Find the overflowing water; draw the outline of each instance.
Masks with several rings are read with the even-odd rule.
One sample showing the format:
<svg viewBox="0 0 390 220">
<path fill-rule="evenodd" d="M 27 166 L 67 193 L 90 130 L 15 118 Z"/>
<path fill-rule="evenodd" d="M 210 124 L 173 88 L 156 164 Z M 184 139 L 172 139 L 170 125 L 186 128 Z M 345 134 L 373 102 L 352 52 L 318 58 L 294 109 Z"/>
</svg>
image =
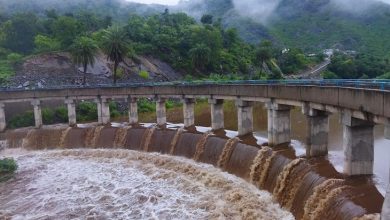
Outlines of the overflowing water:
<svg viewBox="0 0 390 220">
<path fill-rule="evenodd" d="M 0 219 L 6 218 L 19 219 L 68 219 L 72 218 L 93 219 L 293 219 L 292 214 L 280 208 L 278 204 L 272 202 L 272 196 L 267 192 L 258 190 L 252 185 L 239 178 L 219 170 L 210 165 L 196 163 L 188 159 L 152 153 L 145 153 L 127 150 L 101 150 L 91 149 L 40 151 L 25 151 L 17 149 L 3 151 L 1 156 L 13 156 L 17 161 L 19 168 L 15 178 L 5 183 L 0 183 Z"/>
<path fill-rule="evenodd" d="M 5 137 L 8 148 L 3 154 L 16 157 L 20 167 L 15 179 L 5 184 L 0 185 L 0 207 L 2 215 L 18 218 L 51 218 L 55 216 L 67 218 L 86 216 L 95 219 L 119 218 L 126 219 L 184 219 L 291 219 L 293 214 L 296 219 L 352 219 L 356 218 L 377 219 L 383 202 L 383 197 L 378 191 L 370 176 L 347 177 L 342 174 L 325 158 L 306 158 L 297 156 L 297 148 L 283 147 L 251 146 L 229 133 L 218 136 L 210 132 L 203 133 L 193 130 L 135 126 L 136 127 L 122 126 L 90 126 L 75 128 L 24 129 L 6 132 Z M 18 146 L 34 151 L 13 153 L 11 149 Z M 45 151 L 57 148 L 62 150 Z M 267 190 L 270 194 L 257 189 Z M 196 162 L 206 163 L 211 165 L 200 164 Z"/>
</svg>

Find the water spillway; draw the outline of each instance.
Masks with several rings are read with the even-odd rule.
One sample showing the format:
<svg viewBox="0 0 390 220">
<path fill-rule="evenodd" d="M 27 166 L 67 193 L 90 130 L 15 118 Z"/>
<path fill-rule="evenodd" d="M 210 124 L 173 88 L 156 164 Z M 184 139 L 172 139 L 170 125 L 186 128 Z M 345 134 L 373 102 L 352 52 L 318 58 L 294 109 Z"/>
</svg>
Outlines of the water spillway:
<svg viewBox="0 0 390 220">
<path fill-rule="evenodd" d="M 277 202 L 284 208 L 290 211 L 298 219 L 352 219 L 356 218 L 375 219 L 380 215 L 368 215 L 380 213 L 383 199 L 369 176 L 351 177 L 338 173 L 326 158 L 297 158 L 293 148 L 283 147 L 270 148 L 266 146 L 262 147 L 246 145 L 237 138 L 229 139 L 217 136 L 211 133 L 203 133 L 181 129 L 165 129 L 137 126 L 133 127 L 127 126 L 114 127 L 110 126 L 90 126 L 92 127 L 78 128 L 25 129 L 6 132 L 1 139 L 7 140 L 8 148 L 21 147 L 32 150 L 85 148 L 90 149 L 105 148 L 103 155 L 111 151 L 116 152 L 117 150 L 106 148 L 116 148 L 146 152 L 153 152 L 185 157 L 201 163 L 207 163 L 220 168 L 251 183 L 258 188 L 269 191 Z M 163 167 L 168 162 L 160 161 L 156 164 Z M 75 152 L 84 152 L 71 150 L 69 154 L 73 155 L 80 154 Z M 126 157 L 112 153 L 111 157 Z"/>
</svg>

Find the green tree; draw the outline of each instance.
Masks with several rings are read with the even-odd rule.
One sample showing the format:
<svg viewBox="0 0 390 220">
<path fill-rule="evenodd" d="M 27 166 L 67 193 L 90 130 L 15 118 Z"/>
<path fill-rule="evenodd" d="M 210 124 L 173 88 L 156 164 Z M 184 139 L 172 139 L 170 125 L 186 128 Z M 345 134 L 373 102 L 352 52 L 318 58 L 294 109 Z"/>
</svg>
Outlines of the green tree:
<svg viewBox="0 0 390 220">
<path fill-rule="evenodd" d="M 39 34 L 35 36 L 34 42 L 35 46 L 35 50 L 38 52 L 46 52 L 59 50 L 61 48 L 61 44 L 56 39 L 46 36 Z"/>
<path fill-rule="evenodd" d="M 266 62 L 273 58 L 272 51 L 272 43 L 269 41 L 263 41 L 256 50 L 255 54 L 255 58 L 259 65 L 261 66 Z"/>
<path fill-rule="evenodd" d="M 192 48 L 189 52 L 189 54 L 192 60 L 193 66 L 198 68 L 202 70 L 205 70 L 205 66 L 210 62 L 211 57 L 211 50 L 208 46 L 203 43 L 199 43 L 201 44 L 196 44 L 194 48 Z"/>
<path fill-rule="evenodd" d="M 18 14 L 14 15 L 11 19 L 3 23 L 0 29 L 0 32 L 3 34 L 2 39 L 3 37 L 2 43 L 3 47 L 11 50 L 15 52 L 22 53 L 26 54 L 31 52 L 34 48 L 34 38 L 38 30 L 37 18 L 34 14 L 28 13 L 23 14 Z"/>
<path fill-rule="evenodd" d="M 206 24 L 212 24 L 213 22 L 213 16 L 209 14 L 206 14 L 202 16 L 201 19 L 201 23 Z"/>
<path fill-rule="evenodd" d="M 71 50 L 72 58 L 75 64 L 83 66 L 83 70 L 84 74 L 83 79 L 83 85 L 87 84 L 86 83 L 86 76 L 87 68 L 88 64 L 92 66 L 93 66 L 95 61 L 95 57 L 98 51 L 98 47 L 94 40 L 88 37 L 83 36 L 76 39 L 71 47 Z"/>
<path fill-rule="evenodd" d="M 81 26 L 80 24 L 75 18 L 67 16 L 62 16 L 58 18 L 58 19 L 54 21 L 53 26 L 54 26 L 53 31 L 56 38 L 61 42 L 62 48 L 66 49 L 67 48 L 71 45 L 76 37 L 82 33 Z"/>
<path fill-rule="evenodd" d="M 102 43 L 102 48 L 104 52 L 107 56 L 107 59 L 113 62 L 114 62 L 114 69 L 113 80 L 114 84 L 116 84 L 117 78 L 117 68 L 120 62 L 121 62 L 125 59 L 124 58 L 128 51 L 129 45 L 126 33 L 123 29 L 118 26 L 112 26 L 104 31 L 104 34 L 102 38 L 103 42 Z"/>
</svg>

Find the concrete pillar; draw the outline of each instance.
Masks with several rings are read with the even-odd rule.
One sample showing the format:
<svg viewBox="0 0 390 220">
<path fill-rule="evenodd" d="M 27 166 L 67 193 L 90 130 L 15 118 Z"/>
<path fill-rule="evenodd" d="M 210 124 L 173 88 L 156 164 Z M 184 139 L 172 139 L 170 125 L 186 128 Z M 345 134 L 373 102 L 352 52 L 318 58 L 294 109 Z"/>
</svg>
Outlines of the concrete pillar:
<svg viewBox="0 0 390 220">
<path fill-rule="evenodd" d="M 195 125 L 195 115 L 194 111 L 195 105 L 195 99 L 188 98 L 184 98 L 186 99 L 183 99 L 183 109 L 184 123 L 184 127 L 187 128 Z"/>
<path fill-rule="evenodd" d="M 69 127 L 73 127 L 77 126 L 76 111 L 76 105 L 73 99 L 66 99 L 65 102 L 66 105 L 67 103 L 68 114 Z"/>
<path fill-rule="evenodd" d="M 285 144 L 289 144 L 291 141 L 291 137 L 290 132 L 291 128 L 290 119 L 290 114 L 291 106 L 277 104 L 272 102 L 267 104 L 268 114 L 268 140 L 269 146 L 275 146 Z"/>
<path fill-rule="evenodd" d="M 307 132 L 306 147 L 306 156 L 311 157 L 324 156 L 328 154 L 328 145 L 329 123 L 329 114 L 324 111 L 320 111 L 309 108 L 303 108 L 303 112 L 307 118 L 307 129 L 306 134 Z"/>
<path fill-rule="evenodd" d="M 101 124 L 105 125 L 110 123 L 110 114 L 109 103 L 107 99 L 103 98 L 99 99 L 96 99 L 95 102 L 97 103 L 98 119 L 98 123 Z"/>
<path fill-rule="evenodd" d="M 31 105 L 32 103 L 34 111 L 35 127 L 37 128 L 41 128 L 43 124 L 42 120 L 42 116 L 41 109 L 40 100 L 33 100 L 32 102 L 31 100 Z"/>
<path fill-rule="evenodd" d="M 244 135 L 251 134 L 253 131 L 253 102 L 245 101 L 238 99 L 236 102 L 238 117 L 238 136 L 242 136 Z"/>
<path fill-rule="evenodd" d="M 223 129 L 224 127 L 224 120 L 223 103 L 224 99 L 209 99 L 209 101 L 208 101 L 211 106 L 211 124 L 212 130 L 216 130 Z"/>
<path fill-rule="evenodd" d="M 387 190 L 384 202 L 382 209 L 381 218 L 381 220 L 390 220 L 390 185 L 389 185 Z"/>
<path fill-rule="evenodd" d="M 129 123 L 132 124 L 137 124 L 138 122 L 138 109 L 137 98 L 129 98 Z"/>
<path fill-rule="evenodd" d="M 367 121 L 362 120 L 351 117 L 351 115 L 347 113 L 342 113 L 341 119 L 343 126 L 343 139 L 344 161 L 344 173 L 348 175 L 369 175 L 373 174 L 374 150 L 374 124 Z"/>
<path fill-rule="evenodd" d="M 167 120 L 166 117 L 166 105 L 165 107 L 166 99 L 164 98 L 157 98 L 156 101 L 156 108 L 157 124 L 158 126 L 162 126 L 166 125 Z"/>
<path fill-rule="evenodd" d="M 384 138 L 390 140 L 390 119 L 387 119 L 387 122 L 385 123 L 384 134 Z"/>
<path fill-rule="evenodd" d="M 0 132 L 3 132 L 6 128 L 6 123 L 5 112 L 4 107 L 5 109 L 5 105 L 4 103 L 0 103 Z"/>
</svg>

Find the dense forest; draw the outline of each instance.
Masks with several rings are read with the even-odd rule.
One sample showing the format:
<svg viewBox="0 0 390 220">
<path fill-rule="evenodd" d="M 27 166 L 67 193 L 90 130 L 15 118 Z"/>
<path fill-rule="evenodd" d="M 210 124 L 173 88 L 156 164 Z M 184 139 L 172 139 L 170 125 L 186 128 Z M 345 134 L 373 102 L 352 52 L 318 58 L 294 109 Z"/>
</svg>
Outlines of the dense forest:
<svg viewBox="0 0 390 220">
<path fill-rule="evenodd" d="M 44 17 L 33 13 L 17 13 L 1 19 L 0 24 L 1 31 L 0 40 L 1 74 L 4 78 L 12 74 L 14 66 L 23 61 L 24 57 L 34 54 L 63 51 L 67 51 L 72 54 L 76 63 L 81 65 L 93 63 L 93 57 L 99 49 L 109 56 L 112 52 L 108 47 L 117 41 L 121 44 L 119 63 L 123 57 L 136 57 L 136 55 L 152 55 L 168 63 L 174 68 L 183 72 L 190 78 L 206 77 L 211 74 L 229 78 L 241 78 L 254 79 L 281 78 L 283 73 L 292 73 L 322 60 L 323 56 L 307 58 L 301 50 L 296 49 L 283 53 L 269 41 L 264 40 L 258 45 L 251 45 L 242 40 L 235 29 L 223 29 L 219 20 L 214 20 L 212 15 L 204 15 L 200 23 L 183 13 L 170 13 L 167 8 L 164 12 L 149 16 L 130 15 L 125 23 L 115 23 L 110 16 L 102 16 L 92 13 L 86 12 L 59 14 L 54 10 L 47 10 Z M 81 57 L 83 50 L 85 57 Z"/>
<path fill-rule="evenodd" d="M 273 27 L 266 31 L 264 26 L 248 18 L 241 17 L 236 13 L 231 11 L 232 2 L 223 0 L 213 0 L 201 5 L 202 1 L 185 2 L 170 11 L 159 5 L 148 6 L 140 4 L 128 3 L 118 0 L 80 1 L 70 1 L 63 5 L 56 1 L 25 1 L 25 4 L 1 0 L 0 13 L 0 77 L 2 84 L 15 73 L 15 68 L 31 55 L 64 51 L 71 54 L 75 63 L 81 66 L 92 64 L 96 53 L 103 52 L 114 64 L 114 72 L 117 72 L 118 65 L 125 57 L 135 59 L 140 55 L 148 55 L 163 60 L 185 75 L 188 80 L 200 78 L 225 79 L 280 79 L 288 75 L 296 74 L 323 61 L 325 57 L 319 46 L 315 55 L 309 53 L 315 51 L 308 49 L 306 45 L 316 45 L 316 41 L 321 39 L 314 36 L 303 38 L 302 34 L 298 35 L 288 32 L 294 28 L 299 28 L 295 22 L 303 17 L 293 13 L 283 14 L 293 22 L 280 27 L 282 17 L 272 19 Z M 323 74 L 323 78 L 390 78 L 390 58 L 386 51 L 378 53 L 379 49 L 387 49 L 377 46 L 374 52 L 369 50 L 361 50 L 351 53 L 343 52 L 350 47 L 346 46 L 333 56 L 328 71 Z M 301 3 L 299 7 L 308 7 L 305 11 L 310 14 L 315 12 L 316 6 Z M 327 30 L 329 36 L 344 38 L 346 33 Z M 180 11 L 189 7 L 194 7 L 192 17 Z M 373 28 L 372 36 L 377 37 L 380 30 Z M 251 40 L 245 39 L 245 31 L 251 32 Z M 281 40 L 286 33 L 290 37 L 281 44 Z M 279 7 L 275 13 L 285 10 L 287 6 Z M 294 36 L 300 36 L 300 43 L 295 43 Z M 317 26 L 324 28 L 333 26 L 326 24 Z M 382 40 L 373 40 L 379 44 L 386 43 Z M 387 30 L 382 27 L 383 33 L 387 34 Z M 308 20 L 301 21 L 310 25 Z M 114 82 L 118 74 L 114 74 Z M 377 24 L 374 20 L 369 23 Z M 257 35 L 252 34 L 257 31 Z M 382 24 L 385 20 L 378 23 Z"/>
</svg>

